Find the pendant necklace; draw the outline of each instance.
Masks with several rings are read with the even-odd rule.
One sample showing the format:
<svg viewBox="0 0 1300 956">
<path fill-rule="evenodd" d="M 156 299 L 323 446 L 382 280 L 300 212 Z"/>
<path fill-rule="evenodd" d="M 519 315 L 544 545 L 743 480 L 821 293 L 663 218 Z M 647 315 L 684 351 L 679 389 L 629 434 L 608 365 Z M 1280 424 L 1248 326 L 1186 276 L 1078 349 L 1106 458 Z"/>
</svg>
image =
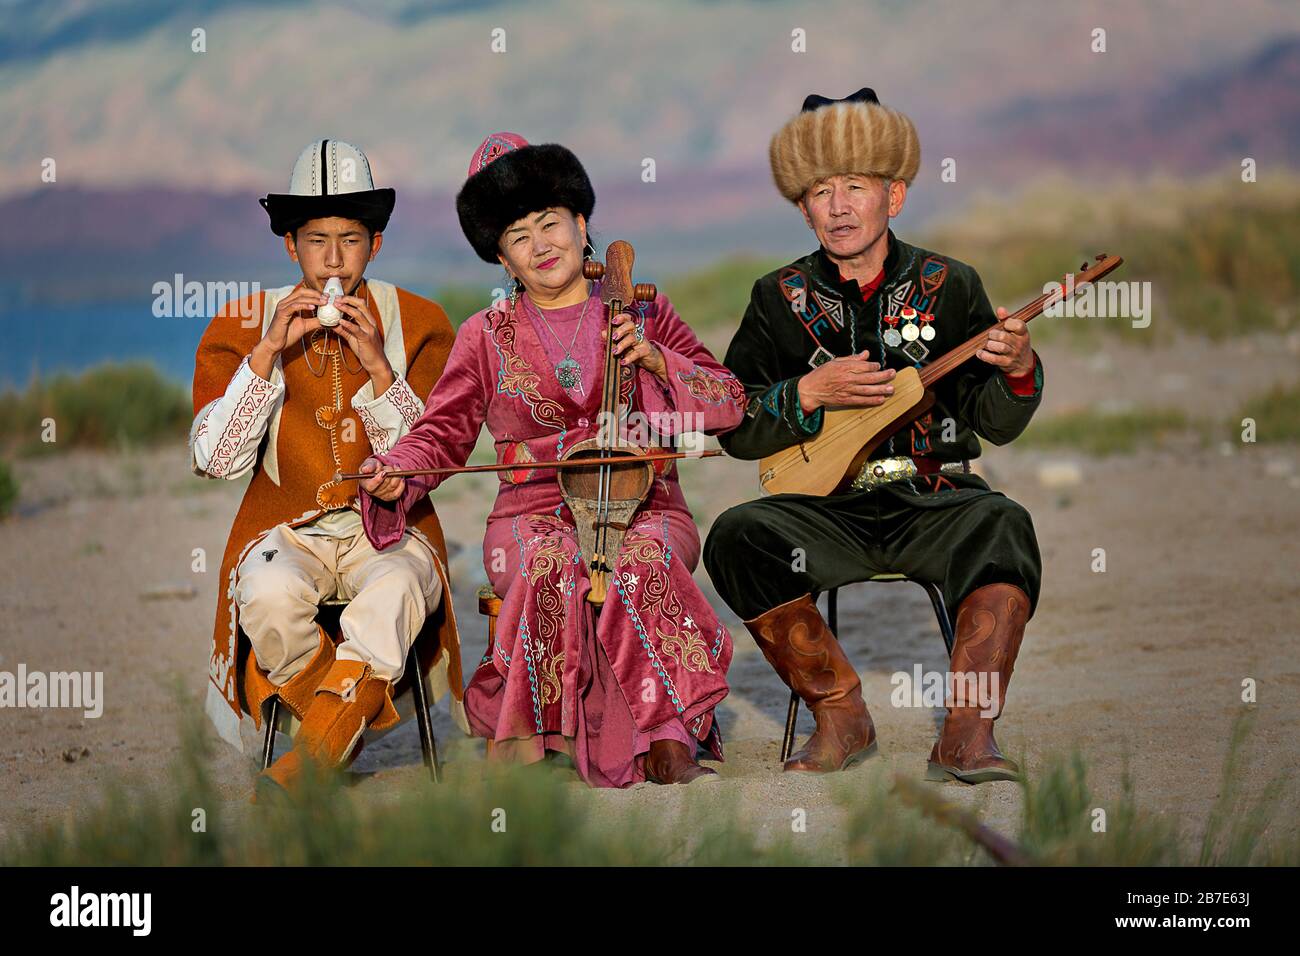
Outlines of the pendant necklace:
<svg viewBox="0 0 1300 956">
<path fill-rule="evenodd" d="M 577 390 L 582 395 L 582 369 L 578 362 L 573 358 L 572 354 L 590 303 L 591 294 L 589 285 L 589 293 L 585 302 L 571 341 L 567 348 L 544 315 L 541 309 L 529 300 L 535 312 L 564 352 L 564 359 L 554 366 L 556 378 L 561 387 L 567 391 Z"/>
</svg>

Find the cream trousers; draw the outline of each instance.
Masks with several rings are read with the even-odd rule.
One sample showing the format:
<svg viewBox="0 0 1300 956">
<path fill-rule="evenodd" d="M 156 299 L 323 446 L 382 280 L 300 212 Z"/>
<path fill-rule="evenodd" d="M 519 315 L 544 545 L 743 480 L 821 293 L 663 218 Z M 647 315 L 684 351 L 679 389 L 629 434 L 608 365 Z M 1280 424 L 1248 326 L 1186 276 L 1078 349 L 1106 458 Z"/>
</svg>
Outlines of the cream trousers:
<svg viewBox="0 0 1300 956">
<path fill-rule="evenodd" d="M 344 537 L 306 534 L 280 524 L 250 552 L 240 566 L 236 593 L 241 625 L 270 681 L 278 687 L 303 670 L 319 647 L 319 631 L 315 619 L 319 603 L 333 598 L 350 602 L 339 617 L 343 639 L 336 649 L 336 658 L 370 664 L 376 676 L 392 682 L 401 677 L 407 656 L 428 614 L 437 609 L 443 589 L 429 548 L 409 532 L 382 553 L 375 551 L 361 529 Z"/>
</svg>

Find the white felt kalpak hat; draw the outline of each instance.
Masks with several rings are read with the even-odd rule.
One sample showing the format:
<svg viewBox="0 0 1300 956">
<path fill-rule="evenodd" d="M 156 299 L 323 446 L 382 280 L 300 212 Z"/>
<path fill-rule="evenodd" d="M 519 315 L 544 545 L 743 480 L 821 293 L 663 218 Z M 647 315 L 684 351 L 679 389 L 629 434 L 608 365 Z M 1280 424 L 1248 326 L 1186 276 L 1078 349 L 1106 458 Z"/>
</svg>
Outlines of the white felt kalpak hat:
<svg viewBox="0 0 1300 956">
<path fill-rule="evenodd" d="M 288 194 L 271 194 L 258 201 L 268 212 L 271 229 L 277 236 L 292 232 L 311 219 L 335 216 L 359 220 L 379 233 L 386 227 L 395 204 L 395 191 L 391 188 L 375 188 L 369 160 L 360 149 L 345 141 L 322 139 L 309 144 L 301 153 L 294 166 Z"/>
</svg>

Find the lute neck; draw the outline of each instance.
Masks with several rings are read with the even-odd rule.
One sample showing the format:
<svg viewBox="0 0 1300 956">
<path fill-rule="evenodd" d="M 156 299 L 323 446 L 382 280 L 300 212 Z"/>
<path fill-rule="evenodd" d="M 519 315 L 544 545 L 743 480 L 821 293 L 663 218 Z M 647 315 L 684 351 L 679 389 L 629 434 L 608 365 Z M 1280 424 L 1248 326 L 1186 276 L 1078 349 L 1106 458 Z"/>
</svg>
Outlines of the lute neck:
<svg viewBox="0 0 1300 956">
<path fill-rule="evenodd" d="M 919 377 L 923 386 L 927 388 L 975 356 L 987 340 L 989 331 L 994 328 L 1001 329 L 1009 319 L 1018 319 L 1027 323 L 1042 313 L 1048 305 L 1058 300 L 1063 302 L 1079 291 L 1101 279 L 1123 263 L 1122 257 L 1100 254 L 1091 265 L 1085 265 L 1080 273 L 1067 275 L 1063 281 L 993 326 L 976 334 L 963 343 L 919 370 Z"/>
<path fill-rule="evenodd" d="M 920 369 L 919 376 L 923 386 L 928 387 L 973 357 L 983 346 L 988 338 L 988 332 L 993 328 L 1002 328 L 1006 320 L 1002 320 L 989 329 L 976 334 L 966 341 Z M 1008 317 L 1018 319 L 1027 323 L 1042 313 L 1054 293 L 1044 293 Z"/>
</svg>

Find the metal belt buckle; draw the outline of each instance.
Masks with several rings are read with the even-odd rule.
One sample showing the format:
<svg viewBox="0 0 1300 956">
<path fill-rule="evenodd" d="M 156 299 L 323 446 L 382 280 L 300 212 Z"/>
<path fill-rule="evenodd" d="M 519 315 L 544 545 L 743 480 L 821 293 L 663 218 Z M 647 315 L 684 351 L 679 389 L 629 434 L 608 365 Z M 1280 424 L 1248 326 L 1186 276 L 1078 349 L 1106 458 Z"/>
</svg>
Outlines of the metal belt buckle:
<svg viewBox="0 0 1300 956">
<path fill-rule="evenodd" d="M 889 483 L 914 477 L 918 474 L 918 468 L 911 458 L 902 456 L 872 460 L 865 463 L 851 485 L 854 490 L 870 490 Z"/>
</svg>

